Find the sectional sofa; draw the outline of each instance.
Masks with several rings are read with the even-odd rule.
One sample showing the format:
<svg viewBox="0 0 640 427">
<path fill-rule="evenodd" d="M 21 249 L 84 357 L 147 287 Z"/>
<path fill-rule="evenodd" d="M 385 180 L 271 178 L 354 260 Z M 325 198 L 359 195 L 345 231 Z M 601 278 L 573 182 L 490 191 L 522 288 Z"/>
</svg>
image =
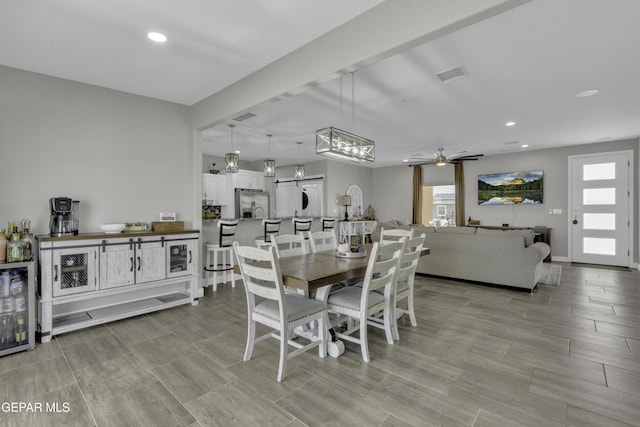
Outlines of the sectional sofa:
<svg viewBox="0 0 640 427">
<path fill-rule="evenodd" d="M 481 282 L 533 290 L 540 278 L 543 261 L 550 251 L 549 245 L 541 242 L 534 242 L 534 230 L 501 230 L 470 227 L 428 227 L 420 225 L 407 225 L 395 222 L 379 222 L 377 231 L 373 236 L 374 241 L 379 239 L 379 228 L 392 229 L 390 228 L 414 229 L 414 235 L 425 233 L 425 246 L 430 249 L 430 254 L 420 258 L 417 273 L 476 282 Z"/>
</svg>

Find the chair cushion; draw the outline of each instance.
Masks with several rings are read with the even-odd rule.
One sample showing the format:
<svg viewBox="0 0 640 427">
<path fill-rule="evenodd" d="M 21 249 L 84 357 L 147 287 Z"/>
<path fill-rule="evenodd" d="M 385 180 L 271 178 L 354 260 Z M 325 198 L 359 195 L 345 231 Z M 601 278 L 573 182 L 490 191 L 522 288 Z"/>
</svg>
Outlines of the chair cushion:
<svg viewBox="0 0 640 427">
<path fill-rule="evenodd" d="M 332 307 L 348 309 L 348 310 L 359 311 L 362 291 L 362 288 L 357 286 L 352 286 L 343 288 L 329 295 L 327 305 L 331 309 Z M 374 292 L 370 292 L 368 300 L 368 304 L 371 306 L 384 302 L 384 295 Z"/>
<path fill-rule="evenodd" d="M 287 307 L 288 321 L 291 322 L 296 321 L 326 310 L 326 308 L 322 302 L 310 299 L 305 296 L 301 296 L 289 294 L 285 294 L 284 299 Z M 280 322 L 279 306 L 277 301 L 273 300 L 266 300 L 255 306 L 255 313 L 259 314 L 276 322 Z"/>
</svg>

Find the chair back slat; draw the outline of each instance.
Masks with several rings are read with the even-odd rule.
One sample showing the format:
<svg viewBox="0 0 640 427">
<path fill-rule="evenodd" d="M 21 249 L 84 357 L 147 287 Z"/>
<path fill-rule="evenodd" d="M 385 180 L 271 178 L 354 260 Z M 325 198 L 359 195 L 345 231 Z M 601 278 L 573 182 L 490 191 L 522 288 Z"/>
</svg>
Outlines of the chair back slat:
<svg viewBox="0 0 640 427">
<path fill-rule="evenodd" d="M 284 287 L 282 281 L 282 276 L 276 254 L 273 246 L 266 250 L 248 246 L 240 246 L 238 242 L 233 243 L 234 248 L 245 286 L 246 292 L 264 298 L 277 301 L 282 302 L 284 293 Z"/>
<path fill-rule="evenodd" d="M 413 228 L 409 230 L 399 229 L 385 229 L 382 227 L 380 231 L 380 240 L 381 244 L 385 244 L 390 242 L 399 241 L 403 236 L 409 239 L 413 238 L 414 230 Z"/>
<path fill-rule="evenodd" d="M 313 219 L 311 218 L 292 218 L 292 223 L 294 227 L 294 234 L 298 234 L 301 232 L 305 232 L 310 231 Z"/>
<path fill-rule="evenodd" d="M 421 234 L 420 236 L 410 239 L 406 241 L 404 251 L 402 255 L 398 277 L 398 282 L 402 282 L 415 275 L 415 274 L 425 239 L 425 234 Z"/>
<path fill-rule="evenodd" d="M 262 221 L 264 232 L 264 243 L 270 243 L 272 236 L 279 234 L 280 227 L 282 220 L 280 219 L 263 219 Z"/>
<path fill-rule="evenodd" d="M 217 226 L 219 229 L 219 247 L 231 247 L 235 239 L 236 229 L 237 231 L 238 220 L 218 220 Z"/>
<path fill-rule="evenodd" d="M 373 245 L 364 279 L 362 295 L 364 299 L 368 292 L 378 289 L 384 288 L 385 297 L 389 297 L 395 290 L 395 283 L 397 279 L 399 264 L 405 243 L 405 238 L 402 241 L 389 243 L 385 245 L 380 245 L 378 241 Z"/>
<path fill-rule="evenodd" d="M 328 231 L 334 229 L 336 220 L 336 218 L 330 217 L 322 217 L 321 220 L 321 231 Z"/>
<path fill-rule="evenodd" d="M 331 229 L 329 231 L 325 231 L 309 232 L 309 241 L 312 253 L 324 251 L 336 250 L 338 245 L 335 230 Z"/>
<path fill-rule="evenodd" d="M 282 258 L 306 253 L 305 239 L 303 234 L 285 234 L 272 237 L 271 243 L 275 250 L 278 258 Z"/>
</svg>

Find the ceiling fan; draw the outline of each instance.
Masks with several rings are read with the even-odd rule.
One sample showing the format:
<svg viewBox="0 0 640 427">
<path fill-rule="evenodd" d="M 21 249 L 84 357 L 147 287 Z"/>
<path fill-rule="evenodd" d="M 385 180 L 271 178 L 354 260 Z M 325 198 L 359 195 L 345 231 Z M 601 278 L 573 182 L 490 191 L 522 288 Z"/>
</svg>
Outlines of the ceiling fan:
<svg viewBox="0 0 640 427">
<path fill-rule="evenodd" d="M 464 161 L 473 160 L 478 160 L 478 158 L 483 156 L 483 154 L 466 154 L 465 155 L 466 151 L 464 151 L 454 154 L 448 156 L 444 156 L 443 152 L 444 148 L 438 148 L 436 154 L 435 152 L 433 158 L 417 157 L 411 157 L 408 163 L 412 166 L 422 165 L 429 164 L 435 164 L 438 166 L 443 166 L 449 163 L 453 164 L 460 163 Z"/>
</svg>

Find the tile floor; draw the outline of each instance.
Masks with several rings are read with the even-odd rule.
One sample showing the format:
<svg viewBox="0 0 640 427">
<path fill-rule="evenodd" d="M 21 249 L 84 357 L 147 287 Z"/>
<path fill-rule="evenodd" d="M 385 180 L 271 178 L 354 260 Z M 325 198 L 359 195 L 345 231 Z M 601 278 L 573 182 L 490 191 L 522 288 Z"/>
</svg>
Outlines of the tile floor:
<svg viewBox="0 0 640 427">
<path fill-rule="evenodd" d="M 416 302 L 419 326 L 413 329 L 407 321 L 401 324 L 401 340 L 392 346 L 386 344 L 382 331 L 370 328 L 371 364 L 362 363 L 358 347 L 348 343 L 346 354 L 337 359 L 319 359 L 314 351 L 290 360 L 284 383 L 276 383 L 278 345 L 273 339 L 257 344 L 252 362 L 242 362 L 245 339 L 245 299 L 241 281 L 235 289 L 223 285 L 215 295 L 209 287 L 197 307 L 186 306 L 142 316 L 55 337 L 50 344 L 38 344 L 36 350 L 0 358 L 0 426 L 328 426 L 582 426 L 640 426 L 640 272 L 619 271 L 564 264 L 560 287 L 540 286 L 535 293 L 429 278 L 417 279 Z M 43 411 L 12 412 L 11 402 L 41 406 Z"/>
</svg>

